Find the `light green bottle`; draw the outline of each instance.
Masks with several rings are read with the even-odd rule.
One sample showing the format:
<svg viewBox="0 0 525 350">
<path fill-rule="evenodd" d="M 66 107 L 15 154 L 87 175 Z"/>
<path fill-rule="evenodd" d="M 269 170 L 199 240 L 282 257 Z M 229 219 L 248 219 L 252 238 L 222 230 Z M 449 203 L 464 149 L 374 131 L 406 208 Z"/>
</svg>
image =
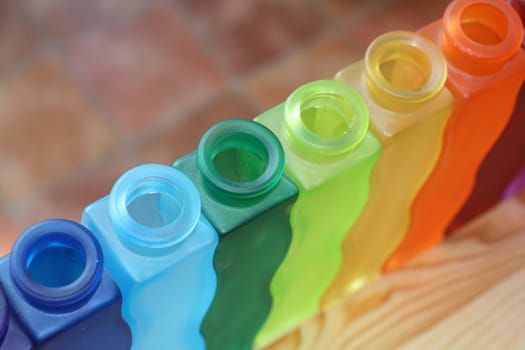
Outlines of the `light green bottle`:
<svg viewBox="0 0 525 350">
<path fill-rule="evenodd" d="M 368 196 L 370 172 L 381 151 L 380 143 L 368 130 L 369 119 L 367 109 L 363 100 L 356 90 L 340 82 L 329 80 L 311 82 L 302 86 L 292 93 L 285 102 L 258 116 L 255 120 L 263 124 L 273 131 L 282 143 L 285 154 L 285 172 L 299 188 L 299 196 L 291 211 L 292 240 L 288 253 L 273 279 L 270 287 L 274 302 L 269 316 L 256 338 L 255 345 L 260 346 L 267 344 L 319 310 L 320 300 L 324 292 L 336 275 L 342 262 L 341 245 L 345 236 L 363 208 Z"/>
</svg>

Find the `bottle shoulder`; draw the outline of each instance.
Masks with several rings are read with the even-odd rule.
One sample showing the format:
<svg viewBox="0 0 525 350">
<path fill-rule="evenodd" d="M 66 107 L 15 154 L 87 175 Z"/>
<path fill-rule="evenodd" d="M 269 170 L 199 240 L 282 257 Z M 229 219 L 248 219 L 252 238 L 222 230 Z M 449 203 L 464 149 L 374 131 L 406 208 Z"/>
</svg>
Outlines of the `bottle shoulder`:
<svg viewBox="0 0 525 350">
<path fill-rule="evenodd" d="M 91 230 L 99 241 L 104 253 L 105 265 L 119 286 L 128 288 L 138 282 L 145 282 L 166 270 L 174 267 L 185 259 L 190 259 L 196 251 L 209 249 L 214 250 L 217 244 L 218 238 L 215 230 L 202 215 L 192 233 L 182 241 L 172 250 L 166 253 L 157 255 L 141 255 L 128 248 L 119 238 L 109 216 L 108 203 L 108 197 L 104 197 L 87 207 L 83 212 L 82 223 Z"/>
</svg>

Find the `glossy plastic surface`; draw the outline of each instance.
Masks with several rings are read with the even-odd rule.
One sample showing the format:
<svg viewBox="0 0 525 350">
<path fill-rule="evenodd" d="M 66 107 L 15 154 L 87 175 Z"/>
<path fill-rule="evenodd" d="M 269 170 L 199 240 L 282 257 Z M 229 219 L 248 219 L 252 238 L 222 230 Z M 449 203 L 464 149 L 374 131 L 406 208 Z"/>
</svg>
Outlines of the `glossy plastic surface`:
<svg viewBox="0 0 525 350">
<path fill-rule="evenodd" d="M 256 335 L 272 308 L 272 296 L 270 292 L 270 281 L 284 258 L 291 242 L 290 212 L 297 195 L 297 187 L 284 174 L 284 155 L 280 143 L 270 130 L 255 122 L 247 120 L 228 120 L 211 127 L 201 140 L 197 151 L 191 153 L 175 162 L 174 166 L 189 176 L 195 183 L 201 196 L 203 212 L 217 230 L 220 238 L 214 261 L 218 277 L 217 293 L 202 325 L 202 330 L 207 342 L 207 349 L 251 349 Z"/>
<path fill-rule="evenodd" d="M 381 150 L 379 142 L 368 130 L 368 113 L 363 100 L 355 90 L 338 81 L 317 81 L 302 86 L 291 94 L 285 103 L 277 106 L 254 119 L 268 127 L 277 135 L 283 145 L 286 157 L 285 172 L 299 187 L 299 197 L 290 214 L 293 233 L 291 245 L 287 255 L 272 281 L 271 288 L 274 304 L 269 317 L 255 341 L 258 346 L 269 342 L 318 311 L 321 297 L 339 269 L 342 261 L 341 244 L 346 234 L 358 216 L 368 197 L 368 186 L 371 169 Z"/>
<path fill-rule="evenodd" d="M 5 295 L 10 315 L 9 324 L 1 348 L 9 349 L 28 348 L 28 343 L 35 349 L 129 349 L 131 342 L 130 330 L 121 317 L 121 295 L 117 287 L 110 277 L 103 269 L 103 257 L 99 244 L 93 236 L 85 227 L 67 220 L 54 219 L 41 222 L 27 229 L 16 241 L 11 254 L 0 260 L 0 283 Z"/>
<path fill-rule="evenodd" d="M 133 337 L 133 349 L 205 349 L 205 344 L 199 328 L 205 313 L 210 304 L 216 289 L 216 275 L 213 268 L 212 259 L 217 243 L 217 233 L 201 214 L 199 195 L 191 181 L 182 173 L 168 166 L 149 164 L 131 169 L 118 179 L 109 195 L 92 204 L 85 209 L 82 222 L 91 229 L 100 242 L 105 255 L 105 266 L 114 278 L 122 293 L 123 299 L 122 313 L 131 328 Z"/>
<path fill-rule="evenodd" d="M 460 0 L 451 2 L 442 19 L 424 28 L 419 32 L 438 44 L 447 59 L 448 69 L 448 77 L 446 85 L 452 92 L 456 101 L 456 108 L 445 129 L 443 149 L 435 169 L 415 199 L 412 209 L 412 221 L 406 237 L 385 266 L 386 271 L 393 270 L 430 247 L 440 242 L 446 229 L 468 197 L 474 183 L 477 171 L 483 159 L 503 131 L 511 116 L 516 97 L 525 75 L 525 54 L 520 47 L 524 35 L 519 17 L 506 2 L 495 0 Z"/>
<path fill-rule="evenodd" d="M 347 294 L 355 291 L 379 275 L 384 263 L 403 238 L 409 224 L 412 201 L 430 174 L 439 156 L 442 143 L 443 129 L 454 107 L 453 95 L 444 87 L 447 71 L 444 59 L 438 49 L 428 40 L 414 33 L 400 31 L 385 34 L 375 39 L 368 48 L 365 59 L 345 68 L 336 75 L 336 79 L 342 81 L 358 90 L 366 101 L 370 115 L 370 129 L 380 140 L 383 150 L 372 172 L 369 198 L 362 212 L 343 243 L 343 264 L 336 278 L 323 298 L 323 307 L 329 307 Z"/>
</svg>

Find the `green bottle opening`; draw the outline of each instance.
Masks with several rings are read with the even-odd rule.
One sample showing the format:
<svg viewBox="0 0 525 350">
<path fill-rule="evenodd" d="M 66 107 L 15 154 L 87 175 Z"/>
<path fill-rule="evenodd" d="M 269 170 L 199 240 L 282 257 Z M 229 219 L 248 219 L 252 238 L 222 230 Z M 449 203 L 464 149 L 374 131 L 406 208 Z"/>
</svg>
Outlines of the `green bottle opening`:
<svg viewBox="0 0 525 350">
<path fill-rule="evenodd" d="M 276 186 L 282 177 L 284 170 L 284 154 L 281 144 L 274 134 L 266 127 L 251 120 L 233 119 L 218 123 L 207 131 L 200 141 L 197 152 L 198 166 L 205 181 L 214 189 L 238 197 L 252 198 L 266 193 Z"/>
</svg>

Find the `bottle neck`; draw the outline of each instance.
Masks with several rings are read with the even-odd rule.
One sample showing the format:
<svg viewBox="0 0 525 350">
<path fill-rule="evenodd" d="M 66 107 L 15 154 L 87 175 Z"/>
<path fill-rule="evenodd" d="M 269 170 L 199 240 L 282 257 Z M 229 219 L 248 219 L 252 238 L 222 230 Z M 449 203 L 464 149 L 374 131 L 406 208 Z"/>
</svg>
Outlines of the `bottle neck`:
<svg viewBox="0 0 525 350">
<path fill-rule="evenodd" d="M 443 17 L 443 28 L 441 38 L 441 46 L 447 60 L 453 66 L 472 75 L 488 75 L 500 70 L 519 50 L 523 40 L 523 29 L 521 21 L 518 15 L 507 2 L 496 0 L 455 0 L 447 8 Z"/>
<path fill-rule="evenodd" d="M 445 83 L 447 75 L 447 69 L 445 59 L 436 46 L 430 41 L 415 33 L 404 31 L 395 31 L 381 35 L 372 42 L 368 48 L 365 57 L 365 66 L 366 86 L 369 93 L 379 105 L 391 110 L 404 110 L 416 108 L 438 94 L 442 89 Z"/>
<path fill-rule="evenodd" d="M 59 313 L 69 312 L 82 306 L 90 299 L 97 289 L 103 274 L 103 256 L 100 246 L 90 231 L 81 225 L 72 221 L 60 219 L 52 219 L 35 224 L 26 230 L 15 243 L 9 258 L 9 266 L 10 276 L 16 286 L 27 301 L 34 306 L 48 312 Z"/>
<path fill-rule="evenodd" d="M 368 111 L 363 99 L 356 90 L 345 84 L 334 80 L 320 80 L 303 85 L 293 92 L 287 99 L 284 106 L 284 121 L 288 142 L 298 156 L 317 162 L 330 162 L 354 150 L 363 140 L 367 132 L 369 122 Z"/>
<path fill-rule="evenodd" d="M 203 179 L 207 186 L 219 197 L 231 203 L 246 200 L 254 200 L 266 194 L 278 185 L 283 175 L 284 169 L 284 154 L 281 144 L 274 134 L 266 127 L 254 121 L 239 119 L 233 119 L 218 123 L 207 131 L 200 141 L 197 152 L 198 167 Z"/>
<path fill-rule="evenodd" d="M 117 180 L 111 191 L 108 203 L 110 219 L 120 241 L 129 249 L 140 255 L 159 256 L 173 251 L 177 245 L 191 234 L 199 221 L 201 209 L 200 197 L 194 185 L 188 177 L 181 172 L 169 166 L 156 164 L 145 164 L 129 170 Z"/>
</svg>

